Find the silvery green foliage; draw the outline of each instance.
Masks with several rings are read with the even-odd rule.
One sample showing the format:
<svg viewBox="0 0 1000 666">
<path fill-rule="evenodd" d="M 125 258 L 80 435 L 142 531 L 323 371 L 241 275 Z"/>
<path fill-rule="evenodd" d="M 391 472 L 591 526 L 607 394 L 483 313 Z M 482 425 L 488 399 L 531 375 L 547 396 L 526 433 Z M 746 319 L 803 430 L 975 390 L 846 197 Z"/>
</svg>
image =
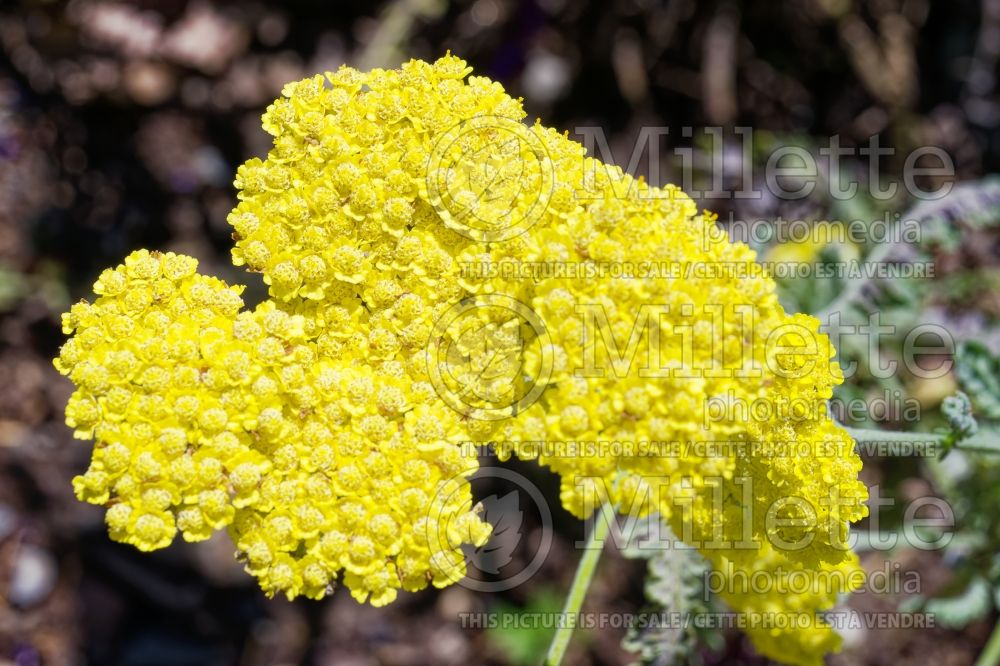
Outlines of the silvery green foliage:
<svg viewBox="0 0 1000 666">
<path fill-rule="evenodd" d="M 922 230 L 922 241 L 933 243 L 948 251 L 953 251 L 958 248 L 961 242 L 962 229 L 960 223 L 970 229 L 980 229 L 996 226 L 1000 220 L 1000 179 L 990 177 L 979 181 L 964 183 L 955 186 L 947 196 L 938 199 L 922 201 L 907 213 L 906 217 L 920 222 Z"/>
<path fill-rule="evenodd" d="M 980 415 L 988 419 L 1000 420 L 1000 357 L 993 355 L 987 347 L 978 341 L 967 341 L 960 344 L 956 353 L 956 372 L 959 382 L 963 389 L 969 393 Z"/>
<path fill-rule="evenodd" d="M 987 616 L 993 608 L 993 602 L 994 590 L 986 579 L 976 575 L 959 595 L 951 597 L 941 597 L 928 600 L 924 606 L 924 611 L 935 618 L 935 622 L 946 628 L 960 629 Z"/>
<path fill-rule="evenodd" d="M 631 627 L 622 642 L 622 647 L 638 655 L 637 664 L 644 666 L 670 666 L 676 664 L 697 664 L 701 661 L 697 649 L 699 645 L 716 643 L 720 638 L 719 634 L 694 628 L 696 615 L 714 611 L 713 606 L 705 586 L 705 577 L 709 569 L 708 564 L 697 551 L 684 545 L 660 519 L 656 513 L 646 518 L 630 519 L 622 530 L 626 545 L 621 551 L 626 557 L 647 560 L 647 572 L 644 588 L 647 605 L 642 611 L 649 622 L 644 626 Z"/>
<path fill-rule="evenodd" d="M 976 434 L 978 430 L 978 424 L 972 413 L 972 405 L 967 395 L 960 391 L 953 395 L 943 399 L 941 410 L 949 425 L 950 431 L 944 438 L 943 443 L 946 451 L 962 441 Z"/>
</svg>

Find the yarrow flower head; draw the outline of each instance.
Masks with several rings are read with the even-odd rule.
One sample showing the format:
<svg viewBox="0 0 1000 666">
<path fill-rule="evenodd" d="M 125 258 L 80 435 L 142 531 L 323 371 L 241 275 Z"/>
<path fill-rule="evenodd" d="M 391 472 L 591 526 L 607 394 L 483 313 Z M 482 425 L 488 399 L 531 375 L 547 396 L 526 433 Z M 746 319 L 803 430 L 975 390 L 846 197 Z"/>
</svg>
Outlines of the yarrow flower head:
<svg viewBox="0 0 1000 666">
<path fill-rule="evenodd" d="M 238 204 L 229 217 L 234 230 L 233 262 L 263 276 L 271 298 L 252 310 L 244 309 L 239 288 L 197 273 L 193 258 L 139 251 L 99 277 L 95 303 L 75 305 L 63 322 L 70 337 L 55 365 L 78 386 L 66 409 L 77 437 L 96 439 L 92 465 L 73 482 L 79 499 L 106 506 L 110 536 L 148 551 L 168 545 L 178 531 L 191 542 L 227 527 L 248 570 L 270 594 L 324 596 L 339 576 L 357 599 L 381 606 L 403 590 L 453 583 L 466 574 L 461 545 L 485 543 L 491 531 L 473 505 L 468 478 L 479 466 L 463 442 L 490 443 L 500 457 L 534 458 L 560 475 L 562 505 L 583 518 L 605 501 L 633 514 L 657 512 L 726 576 L 740 571 L 805 572 L 816 580 L 850 580 L 859 563 L 846 545 L 846 529 L 867 512 L 852 440 L 827 415 L 825 403 L 842 377 L 830 343 L 813 317 L 785 313 L 751 249 L 734 243 L 676 187 L 658 189 L 587 156 L 583 147 L 542 124 L 524 125 L 521 102 L 450 54 L 434 63 L 412 60 L 397 70 L 340 70 L 289 84 L 264 115 L 263 126 L 275 139 L 266 160 L 252 159 L 237 170 Z M 840 640 L 819 618 L 851 584 L 817 584 L 804 591 L 722 595 L 737 611 L 796 613 L 808 620 L 788 629 L 751 625 L 750 635 L 761 653 L 789 663 L 817 664 Z M 635 445 L 563 453 L 560 443 L 615 442 Z"/>
<path fill-rule="evenodd" d="M 95 285 L 96 303 L 76 305 L 64 318 L 64 331 L 74 334 L 62 349 L 55 366 L 79 386 L 67 405 L 67 421 L 78 437 L 97 439 L 90 469 L 73 481 L 78 499 L 105 506 L 110 537 L 148 551 L 166 547 L 179 531 L 186 541 L 206 540 L 216 529 L 228 528 L 248 571 L 259 578 L 264 591 L 321 598 L 340 573 L 354 596 L 380 606 L 393 600 L 399 590 L 449 584 L 465 575 L 461 543 L 483 544 L 491 530 L 473 509 L 467 478 L 478 466 L 453 441 L 459 417 L 436 399 L 430 386 L 407 375 L 398 361 L 371 366 L 325 356 L 306 330 L 305 320 L 267 301 L 254 310 L 242 310 L 241 289 L 195 273 L 197 262 L 189 257 L 140 251 L 130 254 L 124 265 L 104 272 Z"/>
</svg>

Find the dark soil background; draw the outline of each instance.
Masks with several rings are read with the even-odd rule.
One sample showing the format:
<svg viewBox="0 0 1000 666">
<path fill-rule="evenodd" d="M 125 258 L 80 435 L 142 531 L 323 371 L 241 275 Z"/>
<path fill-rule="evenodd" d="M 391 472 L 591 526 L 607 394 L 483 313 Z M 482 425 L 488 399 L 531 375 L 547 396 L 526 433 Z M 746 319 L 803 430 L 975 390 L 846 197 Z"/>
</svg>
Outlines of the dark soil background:
<svg viewBox="0 0 1000 666">
<path fill-rule="evenodd" d="M 100 510 L 75 502 L 69 480 L 86 467 L 90 444 L 73 440 L 61 417 L 70 385 L 50 364 L 62 341 L 58 314 L 89 292 L 97 273 L 137 247 L 185 252 L 201 258 L 201 269 L 263 290 L 256 276 L 241 275 L 229 264 L 230 231 L 225 218 L 235 201 L 232 178 L 237 164 L 268 149 L 259 115 L 287 81 L 341 65 L 393 66 L 410 57 L 434 59 L 450 49 L 524 99 L 528 113 L 559 129 L 603 127 L 617 162 L 625 165 L 642 126 L 670 127 L 666 147 L 705 146 L 680 128 L 752 126 L 762 144 L 824 145 L 835 134 L 847 146 L 864 146 L 875 133 L 902 155 L 918 145 L 940 145 L 954 158 L 958 180 L 973 181 L 1000 169 L 1000 105 L 996 85 L 1000 52 L 1000 3 L 994 0 L 808 0 L 737 2 L 682 0 L 463 0 L 220 2 L 173 0 L 7 1 L 0 3 L 0 664 L 180 665 L 185 664 L 509 664 L 522 660 L 491 632 L 459 626 L 461 612 L 536 606 L 566 589 L 578 556 L 572 547 L 584 528 L 553 504 L 557 537 L 543 568 L 528 584 L 498 595 L 478 594 L 459 587 L 410 595 L 382 610 L 359 605 L 341 591 L 325 602 L 267 600 L 233 559 L 233 547 L 224 536 L 198 545 L 179 543 L 149 556 L 107 540 Z M 986 639 L 990 625 L 975 622 L 964 630 L 902 631 L 853 636 L 837 664 L 970 664 Z M 643 606 L 643 565 L 608 551 L 587 603 L 591 610 L 634 612 Z M 705 200 L 724 217 L 830 216 L 827 200 L 812 202 Z M 631 656 L 619 647 L 621 629 L 578 634 L 569 664 L 626 664 Z M 709 663 L 764 664 L 735 633 Z M 947 565 L 932 557 L 906 562 L 930 580 L 948 577 Z M 531 465 L 519 468 L 553 498 L 554 480 Z M 995 246 L 965 249 L 995 269 Z M 881 164 L 890 177 L 901 174 L 901 157 Z M 664 152 L 664 180 L 677 173 Z M 890 603 L 867 596 L 863 603 L 874 608 Z M 848 167 L 865 174 L 868 166 L 859 160 Z"/>
</svg>

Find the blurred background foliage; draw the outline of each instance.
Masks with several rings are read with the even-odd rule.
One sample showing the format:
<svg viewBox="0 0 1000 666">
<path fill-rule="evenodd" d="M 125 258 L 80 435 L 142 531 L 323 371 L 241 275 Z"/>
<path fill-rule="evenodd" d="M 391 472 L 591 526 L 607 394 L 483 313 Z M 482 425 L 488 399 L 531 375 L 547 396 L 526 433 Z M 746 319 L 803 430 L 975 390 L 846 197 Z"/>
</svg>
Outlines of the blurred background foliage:
<svg viewBox="0 0 1000 666">
<path fill-rule="evenodd" d="M 89 445 L 72 441 L 60 415 L 70 388 L 49 363 L 62 341 L 57 314 L 89 292 L 97 273 L 138 246 L 195 254 L 206 272 L 249 284 L 251 295 L 264 293 L 257 277 L 239 274 L 228 261 L 234 167 L 269 148 L 258 117 L 285 82 L 342 65 L 393 66 L 410 57 L 433 59 L 450 49 L 524 99 L 528 113 L 559 129 L 603 127 L 614 161 L 625 167 L 644 126 L 669 128 L 658 160 L 638 159 L 634 172 L 670 181 L 683 178 L 681 154 L 693 156 L 692 186 L 710 191 L 721 158 L 724 190 L 761 185 L 742 181 L 747 162 L 762 179 L 767 157 L 776 146 L 797 145 L 815 153 L 836 134 L 844 147 L 864 147 L 874 135 L 897 152 L 880 162 L 880 178 L 900 179 L 906 155 L 917 146 L 939 146 L 953 158 L 959 187 L 943 200 L 919 205 L 902 194 L 884 200 L 862 194 L 844 203 L 818 192 L 806 199 L 700 197 L 723 220 L 875 220 L 896 212 L 922 221 L 920 243 L 815 243 L 789 247 L 765 239 L 757 245 L 763 259 L 817 263 L 876 257 L 879 262 L 931 262 L 935 279 L 872 281 L 798 278 L 781 282 L 785 306 L 815 313 L 836 308 L 847 322 L 865 322 L 873 311 L 900 328 L 877 348 L 877 358 L 900 358 L 905 332 L 918 323 L 937 322 L 952 332 L 964 355 L 955 370 L 933 380 L 902 374 L 881 380 L 866 369 L 867 349 L 844 343 L 841 359 L 862 364 L 837 397 L 872 402 L 885 395 L 898 407 L 876 417 L 867 412 L 850 425 L 932 429 L 945 423 L 938 404 L 960 388 L 969 393 L 981 425 L 997 419 L 1000 296 L 1000 187 L 987 177 L 1000 168 L 1000 103 L 996 80 L 1000 55 L 999 0 L 708 0 L 434 0 L 366 1 L 8 0 L 0 5 L 0 664 L 529 664 L 538 661 L 548 634 L 460 628 L 458 612 L 490 611 L 502 615 L 555 610 L 572 573 L 582 527 L 553 504 L 558 535 L 543 569 L 527 584 L 501 595 L 478 595 L 458 587 L 410 596 L 386 609 L 360 607 L 342 593 L 323 603 L 266 600 L 240 571 L 225 537 L 143 556 L 106 539 L 99 511 L 73 501 L 69 479 L 85 468 Z M 943 495 L 956 507 L 960 534 L 945 551 L 897 550 L 864 554 L 865 566 L 918 572 L 923 584 L 919 595 L 859 593 L 849 603 L 860 611 L 919 608 L 937 598 L 945 622 L 927 631 L 850 632 L 837 664 L 971 664 L 989 634 L 999 580 L 996 464 L 957 452 L 942 461 L 868 457 L 864 479 L 900 501 Z M 630 558 L 608 551 L 587 603 L 590 611 L 635 612 L 649 604 L 688 608 L 677 600 L 697 587 L 668 554 Z M 637 648 L 650 662 L 762 663 L 739 634 L 688 636 L 683 650 L 650 649 L 678 636 L 638 636 L 610 629 L 585 633 L 571 648 L 572 664 L 630 664 Z M 820 179 L 870 180 L 869 162 L 857 156 Z M 528 520 L 511 566 L 530 556 L 539 526 Z M 527 465 L 521 470 L 554 499 L 557 484 L 544 472 Z M 755 129 L 749 151 L 731 129 L 740 125 Z M 896 507 L 881 527 L 898 530 L 902 509 Z M 697 128 L 725 127 L 719 145 Z M 920 409 L 919 425 L 902 412 L 910 400 Z"/>
</svg>

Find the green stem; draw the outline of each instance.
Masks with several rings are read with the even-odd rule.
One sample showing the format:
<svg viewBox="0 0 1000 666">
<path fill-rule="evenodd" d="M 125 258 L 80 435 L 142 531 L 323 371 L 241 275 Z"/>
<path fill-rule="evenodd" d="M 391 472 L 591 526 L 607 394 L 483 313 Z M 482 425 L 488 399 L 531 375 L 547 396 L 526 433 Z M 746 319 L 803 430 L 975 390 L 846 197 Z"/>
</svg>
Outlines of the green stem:
<svg viewBox="0 0 1000 666">
<path fill-rule="evenodd" d="M 976 662 L 976 666 L 996 666 L 1000 661 L 1000 621 L 995 626 L 985 647 L 982 653 Z"/>
<path fill-rule="evenodd" d="M 574 631 L 575 621 L 578 616 L 601 554 L 615 514 L 609 504 L 604 504 L 596 519 L 588 537 L 584 552 L 578 564 L 562 613 L 562 621 L 559 622 L 548 651 L 544 666 L 560 666 Z"/>
<path fill-rule="evenodd" d="M 366 70 L 376 67 L 385 67 L 395 63 L 397 66 L 405 54 L 399 53 L 400 46 L 406 42 L 417 20 L 423 17 L 437 16 L 446 10 L 447 4 L 441 0 L 398 0 L 385 8 L 376 24 L 376 28 L 360 58 L 360 68 Z"/>
<path fill-rule="evenodd" d="M 943 436 L 933 433 L 886 431 L 875 429 L 864 429 L 845 427 L 845 428 L 852 438 L 860 442 L 938 442 L 943 440 Z"/>
<path fill-rule="evenodd" d="M 940 443 L 944 441 L 947 434 L 888 431 L 883 431 L 875 429 L 863 429 L 844 427 L 852 438 L 859 442 L 917 442 Z M 963 451 L 1000 454 L 1000 443 L 995 433 L 981 432 L 967 439 L 959 441 L 954 447 Z"/>
</svg>

